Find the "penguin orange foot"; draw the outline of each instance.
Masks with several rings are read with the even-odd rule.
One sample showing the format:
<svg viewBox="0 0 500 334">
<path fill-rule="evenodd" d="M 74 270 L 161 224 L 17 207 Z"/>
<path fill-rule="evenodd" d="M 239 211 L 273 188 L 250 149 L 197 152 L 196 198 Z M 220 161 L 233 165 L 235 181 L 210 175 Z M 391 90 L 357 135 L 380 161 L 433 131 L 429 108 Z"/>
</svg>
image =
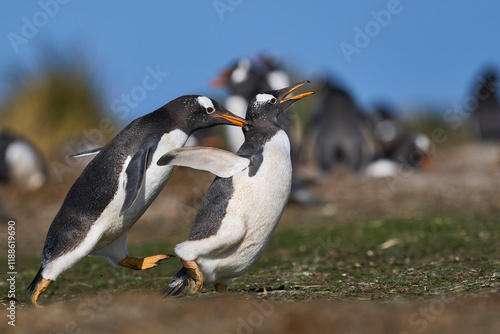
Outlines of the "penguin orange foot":
<svg viewBox="0 0 500 334">
<path fill-rule="evenodd" d="M 34 290 L 33 291 L 33 293 L 31 297 L 31 301 L 34 306 L 38 308 L 43 308 L 43 306 L 40 306 L 37 301 L 39 297 L 53 282 L 55 281 L 42 278 L 40 279 L 34 287 L 30 286 L 30 289 Z"/>
<path fill-rule="evenodd" d="M 186 269 L 188 277 L 189 288 L 189 292 L 192 293 L 196 293 L 201 291 L 203 287 L 203 278 L 198 267 L 198 266 L 195 261 L 187 261 L 183 260 L 182 262 L 184 267 Z"/>
<path fill-rule="evenodd" d="M 187 240 L 175 246 L 175 253 L 183 262 L 184 266 L 161 293 L 168 295 L 176 295 L 187 285 L 187 281 L 194 279 L 196 284 L 204 283 L 216 285 L 217 292 L 225 290 L 231 279 L 242 275 L 258 260 L 264 251 L 281 217 L 289 198 L 292 180 L 292 170 L 289 139 L 278 121 L 278 116 L 288 107 L 297 101 L 312 94 L 311 92 L 290 96 L 292 92 L 306 84 L 305 81 L 289 87 L 256 95 L 250 102 L 247 111 L 247 123 L 243 129 L 245 141 L 236 154 L 218 149 L 203 147 L 189 147 L 173 149 L 158 160 L 157 165 L 184 166 L 209 171 L 217 175 L 201 203 L 191 226 L 191 231 Z M 190 281 L 190 291 L 199 291 L 199 285 L 192 286 Z M 202 283 L 195 281 L 199 274 L 203 279 Z"/>
<path fill-rule="evenodd" d="M 216 291 L 219 292 L 226 292 L 227 290 L 227 286 L 226 284 L 216 283 L 215 286 Z"/>
<path fill-rule="evenodd" d="M 158 255 L 151 256 L 144 258 L 137 258 L 128 256 L 118 263 L 121 266 L 132 269 L 137 270 L 144 270 L 156 267 L 160 264 L 161 260 L 162 261 L 176 256 L 171 255 L 165 255 L 162 254 Z"/>
<path fill-rule="evenodd" d="M 175 99 L 153 112 L 136 119 L 121 131 L 104 147 L 73 155 L 73 157 L 96 154 L 69 190 L 60 209 L 49 228 L 45 241 L 40 269 L 29 288 L 33 293 L 34 305 L 40 295 L 48 285 L 45 280 L 55 281 L 62 273 L 71 268 L 88 255 L 106 258 L 115 267 L 122 265 L 129 268 L 141 270 L 157 266 L 158 262 L 166 258 L 164 254 L 143 259 L 128 258 L 126 239 L 127 232 L 137 221 L 153 202 L 165 185 L 171 175 L 173 166 L 160 166 L 156 163 L 163 155 L 176 148 L 184 146 L 188 138 L 194 131 L 218 125 L 232 125 L 242 127 L 246 124 L 245 120 L 234 115 L 214 100 L 204 96 L 194 95 L 186 95 Z"/>
<path fill-rule="evenodd" d="M 203 287 L 204 280 L 202 275 L 196 262 L 187 260 L 182 260 L 183 266 L 172 279 L 169 285 L 160 292 L 160 295 L 165 297 L 172 296 L 179 294 L 188 284 L 189 287 L 189 292 L 193 294 L 201 291 Z"/>
</svg>

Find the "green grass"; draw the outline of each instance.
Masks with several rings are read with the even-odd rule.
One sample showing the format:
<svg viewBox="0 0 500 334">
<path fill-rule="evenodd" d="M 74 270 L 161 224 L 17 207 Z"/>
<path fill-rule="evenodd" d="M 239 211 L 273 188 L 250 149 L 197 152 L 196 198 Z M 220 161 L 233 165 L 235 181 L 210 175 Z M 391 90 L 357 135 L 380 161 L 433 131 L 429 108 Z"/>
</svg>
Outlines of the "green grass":
<svg viewBox="0 0 500 334">
<path fill-rule="evenodd" d="M 264 255 L 247 274 L 233 280 L 229 288 L 233 294 L 267 294 L 275 300 L 304 300 L 320 298 L 351 300 L 392 300 L 402 298 L 413 299 L 432 298 L 439 294 L 474 294 L 500 288 L 500 225 L 495 219 L 481 218 L 471 214 L 465 217 L 445 218 L 438 217 L 419 220 L 389 220 L 348 224 L 323 228 L 307 229 L 307 220 L 303 229 L 278 230 L 273 237 Z M 83 297 L 103 289 L 119 292 L 132 291 L 144 293 L 155 293 L 164 287 L 180 267 L 179 259 L 165 260 L 160 267 L 142 272 L 113 267 L 100 258 L 87 258 L 75 267 L 63 274 L 54 285 L 49 288 L 42 298 L 54 301 Z M 29 301 L 28 292 L 24 290 L 38 269 L 39 258 L 18 259 L 18 295 L 22 301 Z M 174 244 L 135 244 L 128 246 L 131 256 L 145 256 L 162 253 L 172 253 Z M 201 297 L 210 297 L 211 293 L 204 293 Z M 205 287 L 205 292 L 213 291 L 210 287 Z"/>
<path fill-rule="evenodd" d="M 318 296 L 314 291 L 330 291 L 335 298 L 389 299 L 403 295 L 415 297 L 423 297 L 443 293 L 457 293 L 467 291 L 477 291 L 484 288 L 500 286 L 500 224 L 491 220 L 481 220 L 473 221 L 466 219 L 434 218 L 416 221 L 406 220 L 393 220 L 369 222 L 335 227 L 300 231 L 288 230 L 275 235 L 266 255 L 253 269 L 252 276 L 266 278 L 265 273 L 274 271 L 281 274 L 285 287 L 310 290 L 297 296 L 301 298 L 314 298 Z"/>
</svg>

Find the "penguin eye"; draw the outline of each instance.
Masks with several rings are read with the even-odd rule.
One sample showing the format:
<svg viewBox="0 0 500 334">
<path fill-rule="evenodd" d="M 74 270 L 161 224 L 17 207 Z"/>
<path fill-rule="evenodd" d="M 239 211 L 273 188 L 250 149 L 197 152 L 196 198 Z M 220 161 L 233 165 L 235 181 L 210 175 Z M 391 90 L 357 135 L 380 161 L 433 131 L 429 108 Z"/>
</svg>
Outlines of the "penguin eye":
<svg viewBox="0 0 500 334">
<path fill-rule="evenodd" d="M 270 101 L 271 104 L 275 104 L 277 101 L 277 99 L 276 98 L 272 98 Z"/>
<path fill-rule="evenodd" d="M 215 109 L 211 107 L 207 107 L 206 110 L 207 113 L 210 114 L 214 112 L 215 110 Z"/>
</svg>

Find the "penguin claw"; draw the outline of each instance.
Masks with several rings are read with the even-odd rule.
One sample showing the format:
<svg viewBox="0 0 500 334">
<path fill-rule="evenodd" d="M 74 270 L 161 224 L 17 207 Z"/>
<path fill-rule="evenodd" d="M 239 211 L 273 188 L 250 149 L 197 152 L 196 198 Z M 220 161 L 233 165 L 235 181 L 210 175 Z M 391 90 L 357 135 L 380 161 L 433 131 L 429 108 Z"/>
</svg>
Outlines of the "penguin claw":
<svg viewBox="0 0 500 334">
<path fill-rule="evenodd" d="M 201 291 L 203 287 L 203 279 L 199 280 L 189 277 L 188 282 L 189 287 L 189 291 L 191 294 L 195 294 L 196 293 L 201 292 Z"/>
<path fill-rule="evenodd" d="M 41 281 L 34 287 L 33 295 L 32 293 L 31 300 L 32 304 L 37 308 L 43 308 L 45 307 L 38 304 L 38 299 L 43 292 L 54 282 L 53 280 L 43 279 L 42 277 Z"/>
<path fill-rule="evenodd" d="M 186 261 L 182 260 L 183 264 L 186 269 L 188 277 L 189 292 L 192 294 L 197 293 L 201 291 L 203 287 L 203 278 L 195 261 Z"/>
<path fill-rule="evenodd" d="M 153 268 L 159 266 L 161 261 L 174 257 L 174 255 L 166 255 L 160 254 L 158 255 L 150 256 L 145 258 L 141 258 L 127 257 L 118 263 L 121 266 L 136 270 L 144 270 Z"/>
</svg>

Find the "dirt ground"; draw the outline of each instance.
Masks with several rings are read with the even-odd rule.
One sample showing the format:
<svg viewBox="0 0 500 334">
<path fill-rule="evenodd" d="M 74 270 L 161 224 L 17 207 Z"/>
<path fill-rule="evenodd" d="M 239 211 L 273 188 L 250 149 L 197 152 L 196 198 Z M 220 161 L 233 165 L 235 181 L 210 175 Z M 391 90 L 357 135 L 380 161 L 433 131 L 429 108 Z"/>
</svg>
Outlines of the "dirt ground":
<svg viewBox="0 0 500 334">
<path fill-rule="evenodd" d="M 215 333 L 390 333 L 427 333 L 431 334 L 454 333 L 474 333 L 491 334 L 500 332 L 500 321 L 498 314 L 500 303 L 500 295 L 456 300 L 438 299 L 431 302 L 391 303 L 383 303 L 346 301 L 317 301 L 298 303 L 276 303 L 263 299 L 240 297 L 222 297 L 211 294 L 208 298 L 186 298 L 175 300 L 167 300 L 154 296 L 125 294 L 116 296 L 110 295 L 97 295 L 84 300 L 53 305 L 42 310 L 19 310 L 16 328 L 12 328 L 7 332 L 32 333 Z M 0 327 L 5 334 L 4 320 Z"/>
<path fill-rule="evenodd" d="M 428 300 L 400 300 L 385 302 L 334 299 L 294 302 L 267 299 L 265 291 L 256 297 L 238 293 L 226 297 L 207 292 L 199 297 L 183 297 L 166 301 L 154 295 L 132 294 L 114 294 L 102 291 L 95 295 L 81 296 L 75 300 L 54 303 L 42 310 L 25 307 L 18 308 L 16 328 L 8 326 L 5 315 L 0 322 L 0 331 L 31 333 L 134 333 L 138 332 L 199 333 L 300 333 L 310 332 L 371 333 L 500 333 L 500 290 L 489 290 L 488 293 L 444 297 Z M 327 204 L 321 207 L 305 207 L 290 202 L 277 230 L 293 228 L 303 229 L 393 218 L 418 220 L 427 217 L 474 214 L 492 218 L 500 211 L 500 144 L 464 144 L 451 147 L 438 147 L 435 153 L 435 169 L 426 173 L 401 168 L 400 175 L 390 179 L 366 179 L 343 170 L 339 170 L 321 179 L 311 186 L 311 191 L 324 199 Z M 207 173 L 178 169 L 156 201 L 128 234 L 128 245 L 149 242 L 180 242 L 188 235 L 190 223 L 203 196 L 213 177 Z M 0 187 L 0 200 L 4 208 L 16 221 L 17 257 L 40 257 L 45 235 L 67 192 L 78 173 L 74 173 L 61 183 L 55 180 L 47 187 L 32 193 L 25 193 L 10 187 Z M 7 225 L 3 222 L 0 226 L 0 242 L 2 254 L 6 254 L 5 244 Z M 30 282 L 22 282 L 23 288 Z"/>
</svg>

